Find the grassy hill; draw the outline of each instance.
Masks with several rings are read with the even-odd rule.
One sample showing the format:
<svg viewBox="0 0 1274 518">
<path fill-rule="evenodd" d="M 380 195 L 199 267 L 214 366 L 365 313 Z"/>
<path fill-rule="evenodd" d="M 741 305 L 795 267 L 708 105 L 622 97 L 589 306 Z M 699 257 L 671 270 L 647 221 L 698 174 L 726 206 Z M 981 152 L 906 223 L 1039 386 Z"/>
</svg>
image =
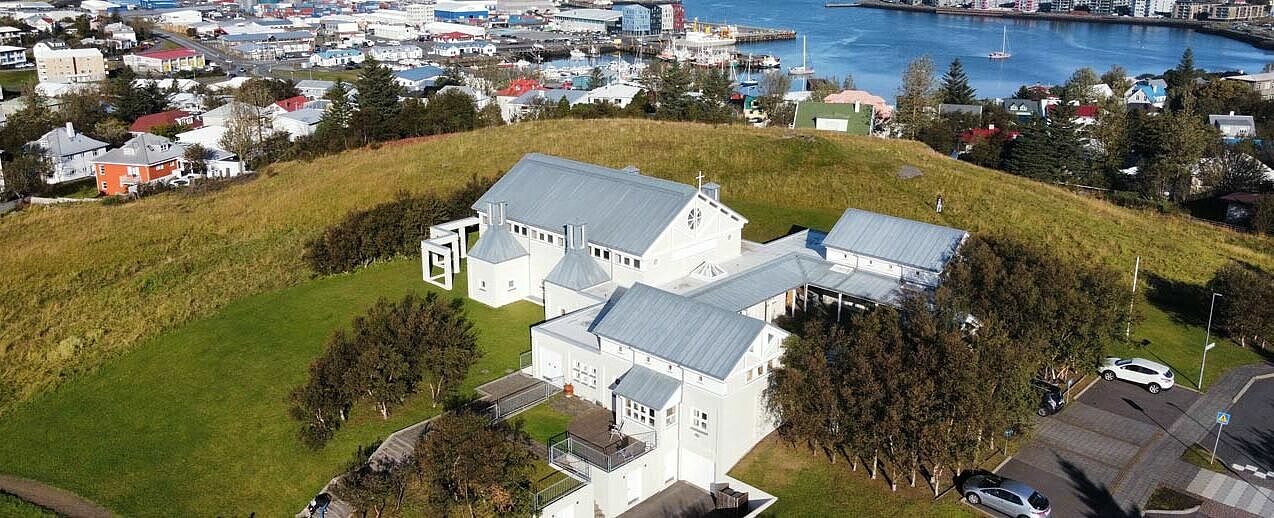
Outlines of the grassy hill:
<svg viewBox="0 0 1274 518">
<path fill-rule="evenodd" d="M 72 489 L 128 515 L 282 514 L 293 511 L 339 468 L 354 449 L 435 411 L 417 400 L 386 423 L 365 410 L 324 451 L 311 454 L 298 445 L 283 402 L 289 388 L 299 382 L 328 334 L 378 297 L 427 290 L 412 259 L 395 261 L 348 275 L 312 280 L 299 260 L 303 242 L 350 210 L 390 199 L 399 191 L 449 190 L 473 176 L 497 176 L 526 152 L 537 151 L 614 166 L 637 165 L 643 173 L 691 183 L 698 170 L 723 186 L 723 199 L 750 219 L 745 237 L 759 241 L 785 234 L 793 224 L 828 229 L 844 207 L 851 206 L 983 232 L 1003 233 L 1046 244 L 1075 260 L 1098 261 L 1126 270 L 1139 253 L 1145 270 L 1182 283 L 1201 283 L 1228 260 L 1243 260 L 1274 269 L 1274 241 L 1217 229 L 1178 218 L 1121 209 L 1031 181 L 951 161 L 915 143 L 772 130 L 636 121 L 556 121 L 507 127 L 275 166 L 259 179 L 202 195 L 172 193 L 121 206 L 79 205 L 32 210 L 0 218 L 0 374 L 14 400 L 26 400 L 0 419 L 0 469 Z M 469 303 L 489 355 L 467 381 L 468 387 L 500 375 L 527 346 L 526 328 L 540 314 L 535 306 L 521 305 L 494 311 Z M 1154 313 L 1166 342 L 1202 331 L 1176 326 L 1162 311 Z M 905 164 L 920 167 L 925 176 L 901 181 L 895 174 Z M 930 205 L 943 192 L 947 209 L 939 216 Z M 1252 361 L 1241 350 L 1232 362 Z"/>
</svg>

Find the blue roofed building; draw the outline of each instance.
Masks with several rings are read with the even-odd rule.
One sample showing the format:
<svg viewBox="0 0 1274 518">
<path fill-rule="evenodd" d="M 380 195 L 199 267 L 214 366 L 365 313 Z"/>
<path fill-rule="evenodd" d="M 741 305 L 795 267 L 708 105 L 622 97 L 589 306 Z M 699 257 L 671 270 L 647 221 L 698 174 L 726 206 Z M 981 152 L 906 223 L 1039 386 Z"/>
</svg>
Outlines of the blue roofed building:
<svg viewBox="0 0 1274 518">
<path fill-rule="evenodd" d="M 409 92 L 420 92 L 432 88 L 439 87 L 440 80 L 446 77 L 446 70 L 433 66 L 425 66 L 394 72 L 395 79 L 400 84 Z"/>
<path fill-rule="evenodd" d="M 324 67 L 333 67 L 342 66 L 350 64 L 362 63 L 366 58 L 362 52 L 356 49 L 329 49 L 316 52 L 310 56 L 309 63 L 311 66 Z"/>
<path fill-rule="evenodd" d="M 1154 109 L 1162 109 L 1167 99 L 1167 86 L 1166 81 L 1159 79 L 1142 79 L 1134 83 L 1124 94 L 1126 104 L 1131 108 L 1147 110 Z"/>
</svg>

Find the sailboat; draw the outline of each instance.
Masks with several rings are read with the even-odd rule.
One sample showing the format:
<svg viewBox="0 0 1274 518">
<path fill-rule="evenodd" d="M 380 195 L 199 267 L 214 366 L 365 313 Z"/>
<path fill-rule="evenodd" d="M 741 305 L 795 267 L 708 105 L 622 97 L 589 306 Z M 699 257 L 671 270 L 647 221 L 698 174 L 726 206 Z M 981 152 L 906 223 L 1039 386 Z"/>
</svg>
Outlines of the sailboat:
<svg viewBox="0 0 1274 518">
<path fill-rule="evenodd" d="M 1002 49 L 999 51 L 992 52 L 988 55 L 989 59 L 997 60 L 998 59 L 1008 59 L 1013 55 L 1007 51 L 1007 27 L 1003 27 Z"/>
<path fill-rule="evenodd" d="M 802 65 L 789 68 L 789 74 L 794 75 L 801 76 L 814 75 L 814 69 L 808 66 L 807 59 L 807 44 L 808 36 L 803 37 L 802 60 Z"/>
</svg>

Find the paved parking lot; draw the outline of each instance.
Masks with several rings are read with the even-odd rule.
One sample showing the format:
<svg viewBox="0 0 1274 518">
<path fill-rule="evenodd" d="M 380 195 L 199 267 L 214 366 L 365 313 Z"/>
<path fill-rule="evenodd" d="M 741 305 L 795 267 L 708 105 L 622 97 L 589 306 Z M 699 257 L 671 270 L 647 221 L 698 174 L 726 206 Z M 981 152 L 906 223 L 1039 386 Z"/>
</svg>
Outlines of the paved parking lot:
<svg viewBox="0 0 1274 518">
<path fill-rule="evenodd" d="M 1137 516 L 1128 503 L 1118 502 L 1113 495 L 1115 487 L 1128 477 L 1139 476 L 1128 471 L 1140 458 L 1145 447 L 1164 434 L 1198 397 L 1197 393 L 1180 389 L 1165 391 L 1157 395 L 1150 394 L 1142 387 L 1118 381 L 1099 381 L 1058 415 L 1037 420 L 1034 437 L 997 473 L 1025 482 L 1046 495 L 1051 500 L 1054 518 Z"/>
</svg>

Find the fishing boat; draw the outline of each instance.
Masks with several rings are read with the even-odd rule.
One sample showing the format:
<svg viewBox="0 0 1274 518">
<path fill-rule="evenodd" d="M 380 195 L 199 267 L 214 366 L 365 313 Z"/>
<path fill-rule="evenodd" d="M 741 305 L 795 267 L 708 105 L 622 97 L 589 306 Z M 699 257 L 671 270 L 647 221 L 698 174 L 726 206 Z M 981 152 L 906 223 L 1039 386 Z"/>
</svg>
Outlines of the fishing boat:
<svg viewBox="0 0 1274 518">
<path fill-rule="evenodd" d="M 806 76 L 814 74 L 814 69 L 807 64 L 807 36 L 803 38 L 802 57 L 802 65 L 789 68 L 789 74 L 799 76 Z"/>
<path fill-rule="evenodd" d="M 570 58 L 574 60 L 582 60 L 587 57 L 586 53 L 578 49 L 572 49 L 570 52 Z"/>
<path fill-rule="evenodd" d="M 780 68 L 782 64 L 779 57 L 771 55 L 765 55 L 761 57 L 756 65 L 759 68 L 771 69 L 774 68 Z"/>
<path fill-rule="evenodd" d="M 996 60 L 1008 59 L 1013 55 L 1007 51 L 1007 27 L 1003 27 L 1002 49 L 999 51 L 992 52 L 988 55 L 989 59 Z"/>
</svg>

